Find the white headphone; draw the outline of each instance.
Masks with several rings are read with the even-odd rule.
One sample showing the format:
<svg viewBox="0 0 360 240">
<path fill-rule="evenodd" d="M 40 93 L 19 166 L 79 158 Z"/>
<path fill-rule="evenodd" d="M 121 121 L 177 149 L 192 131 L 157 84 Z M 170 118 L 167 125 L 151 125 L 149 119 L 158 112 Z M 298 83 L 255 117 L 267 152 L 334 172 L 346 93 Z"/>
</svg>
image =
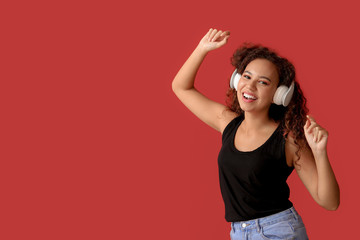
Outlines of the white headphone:
<svg viewBox="0 0 360 240">
<path fill-rule="evenodd" d="M 279 86 L 276 91 L 273 98 L 273 102 L 278 105 L 283 105 L 284 107 L 288 106 L 293 95 L 294 89 L 294 82 L 292 82 L 290 86 L 291 87 L 288 87 L 284 85 Z M 241 74 L 237 72 L 237 70 L 236 68 L 231 77 L 230 83 L 230 87 L 237 90 L 237 86 L 241 77 Z"/>
</svg>

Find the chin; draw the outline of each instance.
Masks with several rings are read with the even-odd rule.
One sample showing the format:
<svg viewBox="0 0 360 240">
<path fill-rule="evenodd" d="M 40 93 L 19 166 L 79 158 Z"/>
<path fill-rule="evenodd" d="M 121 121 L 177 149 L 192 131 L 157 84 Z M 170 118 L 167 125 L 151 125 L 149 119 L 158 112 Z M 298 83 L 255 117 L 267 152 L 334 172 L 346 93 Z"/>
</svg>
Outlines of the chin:
<svg viewBox="0 0 360 240">
<path fill-rule="evenodd" d="M 250 107 L 244 106 L 241 104 L 239 104 L 241 110 L 245 112 L 250 112 L 254 111 L 254 108 Z"/>
</svg>

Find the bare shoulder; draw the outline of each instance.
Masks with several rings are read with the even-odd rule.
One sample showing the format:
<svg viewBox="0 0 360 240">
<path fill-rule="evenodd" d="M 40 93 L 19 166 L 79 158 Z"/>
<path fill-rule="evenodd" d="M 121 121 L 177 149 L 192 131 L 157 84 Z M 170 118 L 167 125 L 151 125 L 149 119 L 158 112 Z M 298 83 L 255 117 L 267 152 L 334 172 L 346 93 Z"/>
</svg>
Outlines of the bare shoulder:
<svg viewBox="0 0 360 240">
<path fill-rule="evenodd" d="M 227 125 L 235 118 L 239 116 L 239 115 L 228 108 L 224 109 L 219 117 L 220 119 L 220 128 L 219 130 L 222 135 L 223 133 L 223 132 Z"/>
</svg>

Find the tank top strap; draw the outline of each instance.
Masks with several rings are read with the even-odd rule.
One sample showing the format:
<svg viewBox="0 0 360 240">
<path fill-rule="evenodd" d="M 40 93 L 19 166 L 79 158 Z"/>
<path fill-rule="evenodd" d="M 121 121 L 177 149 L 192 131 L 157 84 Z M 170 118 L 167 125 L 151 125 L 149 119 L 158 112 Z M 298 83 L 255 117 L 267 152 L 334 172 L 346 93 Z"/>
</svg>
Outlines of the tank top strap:
<svg viewBox="0 0 360 240">
<path fill-rule="evenodd" d="M 238 124 L 242 122 L 243 118 L 240 116 L 238 116 L 231 120 L 225 128 L 222 135 L 222 143 L 224 144 L 230 137 L 234 129 Z"/>
</svg>

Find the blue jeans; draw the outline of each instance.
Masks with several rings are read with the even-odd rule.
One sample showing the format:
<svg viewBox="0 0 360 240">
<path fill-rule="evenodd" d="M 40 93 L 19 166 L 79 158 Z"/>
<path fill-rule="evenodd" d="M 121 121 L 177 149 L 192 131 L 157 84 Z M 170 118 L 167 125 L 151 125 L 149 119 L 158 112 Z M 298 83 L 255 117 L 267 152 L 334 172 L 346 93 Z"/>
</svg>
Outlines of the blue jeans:
<svg viewBox="0 0 360 240">
<path fill-rule="evenodd" d="M 269 216 L 261 218 L 246 221 L 236 222 L 231 222 L 231 227 L 230 236 L 231 240 L 291 240 L 308 240 L 308 238 L 304 224 L 301 217 L 297 212 L 293 206 L 291 208 Z"/>
</svg>

